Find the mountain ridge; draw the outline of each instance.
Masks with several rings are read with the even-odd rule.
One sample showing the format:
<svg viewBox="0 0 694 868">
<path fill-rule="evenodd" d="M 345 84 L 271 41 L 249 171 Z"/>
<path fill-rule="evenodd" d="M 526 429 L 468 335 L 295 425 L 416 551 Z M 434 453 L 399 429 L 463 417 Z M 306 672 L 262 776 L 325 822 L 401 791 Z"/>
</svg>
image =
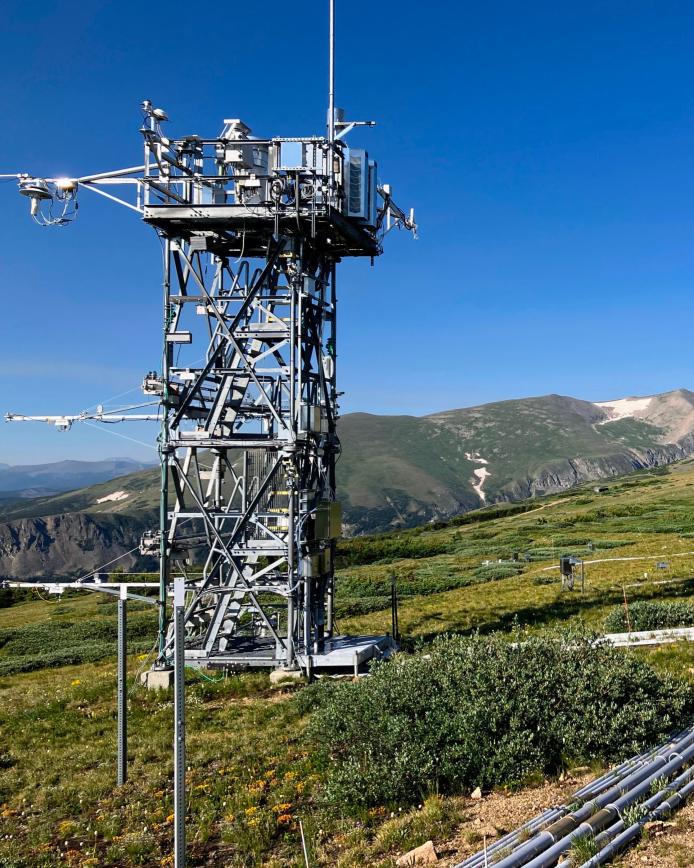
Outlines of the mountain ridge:
<svg viewBox="0 0 694 868">
<path fill-rule="evenodd" d="M 86 487 L 143 469 L 153 465 L 127 457 L 109 457 L 104 459 L 90 461 L 75 459 L 67 459 L 37 464 L 0 464 L 0 498 L 14 497 L 18 498 L 43 496 Z"/>
<path fill-rule="evenodd" d="M 348 413 L 338 421 L 342 452 L 337 467 L 339 496 L 343 504 L 345 535 L 407 527 L 448 518 L 490 504 L 555 493 L 571 487 L 681 460 L 694 454 L 694 392 L 682 389 L 650 396 L 635 396 L 595 402 L 554 394 L 502 401 L 419 416 Z M 141 533 L 155 524 L 160 479 L 157 469 L 144 469 L 87 487 L 35 498 L 0 501 L 0 575 L 18 575 L 18 571 L 35 575 L 87 572 L 135 547 Z M 135 553 L 128 554 L 122 565 L 135 569 L 144 565 Z"/>
</svg>

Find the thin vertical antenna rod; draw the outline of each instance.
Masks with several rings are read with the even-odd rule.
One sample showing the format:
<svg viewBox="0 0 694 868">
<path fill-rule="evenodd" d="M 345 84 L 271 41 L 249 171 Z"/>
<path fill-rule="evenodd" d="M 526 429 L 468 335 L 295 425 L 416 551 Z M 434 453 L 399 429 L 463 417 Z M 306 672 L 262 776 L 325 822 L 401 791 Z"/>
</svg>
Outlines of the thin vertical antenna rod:
<svg viewBox="0 0 694 868">
<path fill-rule="evenodd" d="M 335 96 L 334 92 L 335 80 L 335 0 L 329 0 L 329 96 L 328 119 L 328 137 L 331 144 L 335 141 Z"/>
</svg>

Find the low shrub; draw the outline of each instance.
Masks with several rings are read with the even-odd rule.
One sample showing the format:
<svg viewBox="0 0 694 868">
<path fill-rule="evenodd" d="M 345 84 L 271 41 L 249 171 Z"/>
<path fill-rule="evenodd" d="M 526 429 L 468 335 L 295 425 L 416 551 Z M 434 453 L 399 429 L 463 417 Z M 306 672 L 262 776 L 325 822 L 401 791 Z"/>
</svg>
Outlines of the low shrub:
<svg viewBox="0 0 694 868">
<path fill-rule="evenodd" d="M 376 596 L 348 598 L 337 600 L 335 607 L 335 613 L 338 618 L 350 618 L 368 614 L 386 609 L 390 607 L 393 599 L 389 596 Z"/>
<path fill-rule="evenodd" d="M 0 646 L 7 654 L 16 655 L 38 654 L 53 651 L 61 646 L 76 645 L 81 642 L 88 643 L 115 643 L 117 638 L 117 623 L 114 619 L 88 619 L 76 621 L 62 620 L 53 620 L 12 628 L 0 629 Z M 156 630 L 156 623 L 153 616 L 148 614 L 135 616 L 128 618 L 128 639 L 136 639 L 153 636 Z"/>
<path fill-rule="evenodd" d="M 623 605 L 617 606 L 608 613 L 604 623 L 607 632 L 624 632 L 630 629 L 634 631 L 642 631 L 694 626 L 694 604 L 685 602 L 671 601 L 636 601 L 628 606 L 628 615 Z"/>
<path fill-rule="evenodd" d="M 400 535 L 387 535 L 359 537 L 339 541 L 336 556 L 336 565 L 338 569 L 381 562 L 390 562 L 394 560 L 427 558 L 449 553 L 454 549 L 451 539 L 430 539 L 411 532 L 406 532 Z"/>
<path fill-rule="evenodd" d="M 553 535 L 551 539 L 554 548 L 562 548 L 574 546 L 585 547 L 591 540 L 584 536 L 569 536 Z"/>
<path fill-rule="evenodd" d="M 520 565 L 491 564 L 478 567 L 468 572 L 456 572 L 445 565 L 439 566 L 431 565 L 418 570 L 408 570 L 405 575 L 397 575 L 397 596 L 401 602 L 408 598 L 435 594 L 512 577 L 523 573 Z M 358 575 L 339 575 L 336 582 L 336 613 L 338 617 L 353 617 L 389 608 L 391 604 L 391 579 L 389 574 L 384 574 L 381 578 L 365 580 Z"/>
<path fill-rule="evenodd" d="M 516 576 L 522 573 L 522 567 L 509 564 L 490 564 L 488 565 L 483 565 L 474 569 L 472 573 L 478 580 L 487 581 L 499 580 Z"/>
<path fill-rule="evenodd" d="M 0 678 L 15 674 L 34 671 L 46 668 L 95 662 L 116 656 L 117 650 L 114 643 L 85 642 L 78 645 L 72 645 L 34 653 L 0 658 Z M 149 650 L 152 645 L 152 641 L 145 642 L 141 640 L 128 643 L 128 653 L 141 653 Z"/>
<path fill-rule="evenodd" d="M 521 554 L 525 561 L 532 562 L 554 560 L 558 561 L 559 557 L 565 554 L 576 556 L 583 556 L 583 550 L 579 553 L 576 549 L 570 550 L 565 547 L 555 546 L 550 547 L 542 546 L 538 546 L 529 548 Z"/>
<path fill-rule="evenodd" d="M 449 525 L 460 526 L 480 523 L 523 513 L 531 511 L 537 507 L 537 503 L 530 500 L 518 503 L 501 503 L 479 510 L 457 516 L 450 520 Z"/>
<path fill-rule="evenodd" d="M 594 550 L 604 550 L 622 547 L 634 545 L 634 540 L 629 539 L 615 540 L 599 539 L 594 542 Z"/>
<path fill-rule="evenodd" d="M 518 785 L 532 775 L 557 773 L 567 762 L 611 762 L 646 748 L 686 721 L 694 711 L 694 688 L 683 681 L 661 674 L 633 654 L 595 643 L 592 635 L 577 632 L 530 637 L 515 645 L 498 635 L 435 640 L 427 653 L 375 665 L 369 678 L 347 683 L 322 682 L 301 692 L 297 700 L 304 711 L 313 710 L 308 727 L 326 770 L 326 796 L 336 804 L 365 805 L 412 803 L 431 793 L 458 794 L 476 786 Z"/>
<path fill-rule="evenodd" d="M 544 586 L 556 584 L 559 587 L 561 583 L 561 579 L 560 579 L 555 572 L 554 574 L 546 574 L 538 576 L 533 579 L 533 584 L 537 586 Z"/>
<path fill-rule="evenodd" d="M 115 617 L 73 621 L 58 619 L 16 627 L 0 629 L 0 676 L 32 671 L 47 667 L 93 662 L 116 655 L 117 625 Z M 128 649 L 130 653 L 148 650 L 156 635 L 156 623 L 154 613 L 148 612 L 129 615 L 127 629 Z"/>
</svg>

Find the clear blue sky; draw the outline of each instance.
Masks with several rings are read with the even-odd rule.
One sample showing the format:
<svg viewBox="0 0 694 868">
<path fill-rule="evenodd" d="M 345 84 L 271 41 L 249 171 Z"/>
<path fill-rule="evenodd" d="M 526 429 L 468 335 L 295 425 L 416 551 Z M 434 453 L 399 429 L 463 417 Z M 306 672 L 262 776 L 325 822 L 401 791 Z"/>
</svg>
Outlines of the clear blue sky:
<svg viewBox="0 0 694 868">
<path fill-rule="evenodd" d="M 403 207 L 416 206 L 422 238 L 391 237 L 381 261 L 346 263 L 340 276 L 340 385 L 346 392 L 342 410 L 416 414 L 506 398 L 555 392 L 596 400 L 694 386 L 691 332 L 694 276 L 694 6 L 686 2 L 435 2 L 338 2 L 338 101 L 352 117 L 377 119 L 378 126 L 350 138 L 368 147 Z M 172 133 L 217 134 L 223 117 L 241 117 L 260 135 L 321 134 L 325 118 L 327 2 L 212 4 L 5 0 L 0 45 L 0 171 L 76 175 L 140 162 L 139 103 L 145 97 L 168 109 Z M 38 229 L 12 184 L 0 184 L 2 313 L 0 331 L 0 409 L 46 413 L 77 411 L 138 385 L 144 371 L 159 364 L 160 258 L 157 236 L 131 213 L 83 191 L 79 220 L 68 229 Z M 0 460 L 13 463 L 113 455 L 155 456 L 146 448 L 87 427 L 61 435 L 52 428 L 2 424 L 0 428 Z M 147 440 L 149 431 L 123 426 L 109 431 Z"/>
</svg>

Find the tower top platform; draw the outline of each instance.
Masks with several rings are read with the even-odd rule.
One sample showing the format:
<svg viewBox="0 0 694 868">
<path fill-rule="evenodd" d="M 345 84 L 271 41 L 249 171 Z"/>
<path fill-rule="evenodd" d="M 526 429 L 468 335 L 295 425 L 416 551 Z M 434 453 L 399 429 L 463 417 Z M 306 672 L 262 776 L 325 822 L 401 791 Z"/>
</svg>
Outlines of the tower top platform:
<svg viewBox="0 0 694 868">
<path fill-rule="evenodd" d="M 276 138 L 263 139 L 252 137 L 250 127 L 239 119 L 227 119 L 217 139 L 205 139 L 194 135 L 172 140 L 163 135 L 161 112 L 145 108 L 146 121 L 141 131 L 145 141 L 143 219 L 168 236 L 208 235 L 207 249 L 219 248 L 249 256 L 265 254 L 271 238 L 281 233 L 309 238 L 324 252 L 329 249 L 336 259 L 346 256 L 377 256 L 382 252 L 378 234 L 384 221 L 388 193 L 378 185 L 376 164 L 364 149 L 348 147 L 343 141 L 316 137 Z"/>
</svg>

